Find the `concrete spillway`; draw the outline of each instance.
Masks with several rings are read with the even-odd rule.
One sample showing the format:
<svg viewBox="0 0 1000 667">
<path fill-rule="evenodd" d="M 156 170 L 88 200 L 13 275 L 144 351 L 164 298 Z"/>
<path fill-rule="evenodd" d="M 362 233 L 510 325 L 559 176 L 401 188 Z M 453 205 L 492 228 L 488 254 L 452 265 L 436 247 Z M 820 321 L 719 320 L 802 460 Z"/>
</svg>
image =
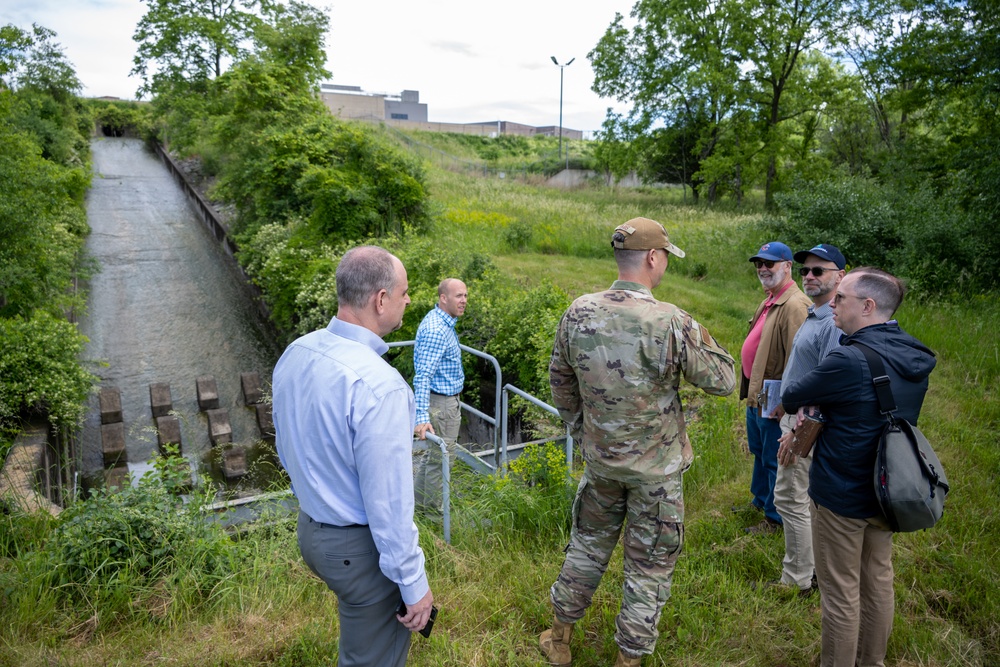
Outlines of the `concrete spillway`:
<svg viewBox="0 0 1000 667">
<path fill-rule="evenodd" d="M 258 372 L 267 393 L 276 352 L 266 335 L 238 271 L 194 213 L 164 164 L 137 139 L 105 138 L 92 142 L 94 178 L 87 202 L 87 215 L 92 231 L 86 246 L 101 268 L 90 281 L 87 313 L 80 319 L 80 331 L 90 339 L 85 352 L 103 386 L 119 388 L 127 464 L 133 475 L 142 474 L 157 451 L 157 433 L 151 401 L 150 384 L 168 383 L 185 456 L 197 471 L 212 473 L 213 454 L 208 417 L 199 406 L 196 384 L 199 377 L 213 376 L 217 386 L 219 407 L 228 409 L 233 443 L 246 448 L 252 473 L 257 461 L 269 459 L 268 447 L 260 445 L 255 411 L 244 405 L 240 382 L 241 372 Z M 96 395 L 79 439 L 80 470 L 91 483 L 104 475 L 100 412 Z M 247 486 L 259 486 L 251 473 Z"/>
</svg>

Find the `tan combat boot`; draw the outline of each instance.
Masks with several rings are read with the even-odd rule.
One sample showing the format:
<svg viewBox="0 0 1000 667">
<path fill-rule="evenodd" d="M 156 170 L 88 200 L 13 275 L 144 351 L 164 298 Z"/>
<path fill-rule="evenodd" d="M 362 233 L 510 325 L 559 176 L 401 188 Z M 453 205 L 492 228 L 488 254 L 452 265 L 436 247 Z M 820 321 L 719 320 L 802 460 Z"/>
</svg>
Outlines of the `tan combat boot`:
<svg viewBox="0 0 1000 667">
<path fill-rule="evenodd" d="M 565 623 L 554 617 L 552 628 L 543 632 L 539 639 L 539 646 L 549 664 L 555 667 L 568 667 L 571 663 L 571 653 L 569 645 L 573 627 L 573 623 Z"/>
<path fill-rule="evenodd" d="M 617 659 L 613 667 L 641 667 L 641 656 L 633 658 L 627 656 L 623 653 L 620 650 Z"/>
</svg>

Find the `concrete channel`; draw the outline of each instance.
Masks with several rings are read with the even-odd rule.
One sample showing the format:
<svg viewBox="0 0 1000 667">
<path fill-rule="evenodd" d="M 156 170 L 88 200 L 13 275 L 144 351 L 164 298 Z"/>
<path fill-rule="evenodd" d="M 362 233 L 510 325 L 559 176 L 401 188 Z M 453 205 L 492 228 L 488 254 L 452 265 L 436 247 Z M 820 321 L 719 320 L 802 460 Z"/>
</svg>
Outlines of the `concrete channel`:
<svg viewBox="0 0 1000 667">
<path fill-rule="evenodd" d="M 199 216 L 163 161 L 139 139 L 103 138 L 92 141 L 94 179 L 87 200 L 87 215 L 92 231 L 86 246 L 101 267 L 89 282 L 88 309 L 79 321 L 80 331 L 90 339 L 84 354 L 101 381 L 101 393 L 93 398 L 77 445 L 82 486 L 87 487 L 120 477 L 126 469 L 135 479 L 150 469 L 150 461 L 166 442 L 180 441 L 181 454 L 195 471 L 210 476 L 231 496 L 256 494 L 274 478 L 273 445 L 261 437 L 259 408 L 247 401 L 243 376 L 254 373 L 259 380 L 255 401 L 264 401 L 269 391 L 270 377 L 278 352 L 244 279 L 231 256 Z M 120 441 L 121 453 L 109 457 L 103 440 Z M 117 393 L 117 414 L 110 414 L 101 401 Z"/>
</svg>

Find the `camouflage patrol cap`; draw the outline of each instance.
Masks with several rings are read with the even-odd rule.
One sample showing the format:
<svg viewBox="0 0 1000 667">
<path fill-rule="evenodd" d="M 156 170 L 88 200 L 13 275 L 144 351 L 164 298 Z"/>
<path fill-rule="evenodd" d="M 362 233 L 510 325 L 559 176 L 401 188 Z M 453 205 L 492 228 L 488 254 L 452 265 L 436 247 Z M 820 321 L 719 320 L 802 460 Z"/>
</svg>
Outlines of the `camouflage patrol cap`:
<svg viewBox="0 0 1000 667">
<path fill-rule="evenodd" d="M 632 219 L 616 228 L 612 238 L 612 247 L 627 250 L 637 250 L 664 249 L 678 257 L 684 258 L 685 252 L 670 242 L 667 233 L 664 228 L 659 222 L 643 217 L 638 217 Z M 621 231 L 622 240 L 615 240 Z"/>
</svg>

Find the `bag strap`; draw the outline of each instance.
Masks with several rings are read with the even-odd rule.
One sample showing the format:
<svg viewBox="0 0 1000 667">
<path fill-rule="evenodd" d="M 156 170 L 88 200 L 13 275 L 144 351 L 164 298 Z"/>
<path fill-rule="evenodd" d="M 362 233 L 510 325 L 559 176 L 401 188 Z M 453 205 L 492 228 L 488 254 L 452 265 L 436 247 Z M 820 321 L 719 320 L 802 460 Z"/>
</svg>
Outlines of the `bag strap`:
<svg viewBox="0 0 1000 667">
<path fill-rule="evenodd" d="M 885 370 L 883 362 L 879 354 L 866 344 L 852 341 L 848 345 L 854 345 L 862 352 L 869 366 L 881 414 L 889 417 L 898 409 L 891 390 L 891 381 Z"/>
</svg>

